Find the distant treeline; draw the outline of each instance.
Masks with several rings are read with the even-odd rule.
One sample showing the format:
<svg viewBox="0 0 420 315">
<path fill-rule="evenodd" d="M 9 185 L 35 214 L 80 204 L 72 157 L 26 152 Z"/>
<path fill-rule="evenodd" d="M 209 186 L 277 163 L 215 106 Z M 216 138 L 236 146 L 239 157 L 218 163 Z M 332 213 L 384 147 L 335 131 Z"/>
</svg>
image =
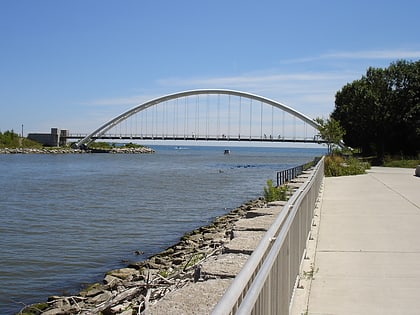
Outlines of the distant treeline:
<svg viewBox="0 0 420 315">
<path fill-rule="evenodd" d="M 41 147 L 41 144 L 38 143 L 33 141 L 26 138 L 21 137 L 12 130 L 13 131 L 5 131 L 4 133 L 0 132 L 0 148 L 9 148 L 28 147 Z"/>
</svg>

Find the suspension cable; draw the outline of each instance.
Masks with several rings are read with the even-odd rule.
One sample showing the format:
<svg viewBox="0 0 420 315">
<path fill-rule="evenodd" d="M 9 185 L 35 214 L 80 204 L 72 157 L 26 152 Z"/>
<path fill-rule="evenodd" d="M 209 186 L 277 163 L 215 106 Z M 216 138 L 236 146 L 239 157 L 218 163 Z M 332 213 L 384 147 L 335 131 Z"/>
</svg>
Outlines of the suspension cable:
<svg viewBox="0 0 420 315">
<path fill-rule="evenodd" d="M 239 100 L 239 126 L 238 137 L 240 141 L 241 133 L 241 119 L 242 103 L 242 98 L 240 95 Z"/>
<path fill-rule="evenodd" d="M 261 102 L 260 117 L 260 136 L 262 140 L 263 138 L 263 102 Z"/>
<path fill-rule="evenodd" d="M 230 140 L 230 128 L 231 112 L 231 95 L 228 95 L 228 135 L 227 135 Z"/>
<path fill-rule="evenodd" d="M 138 113 L 136 113 L 135 116 L 135 134 L 137 138 L 138 135 Z"/>
<path fill-rule="evenodd" d="M 207 94 L 206 97 L 206 127 L 205 125 L 206 129 L 205 131 L 206 135 L 206 138 L 208 138 L 209 128 L 209 94 Z"/>
<path fill-rule="evenodd" d="M 283 109 L 282 113 L 283 117 L 282 130 L 282 136 L 284 140 L 285 130 L 285 112 Z"/>
<path fill-rule="evenodd" d="M 250 105 L 249 122 L 249 139 L 252 140 L 252 111 L 253 101 L 251 97 L 250 99 Z"/>
<path fill-rule="evenodd" d="M 200 97 L 201 96 L 197 95 L 197 125 L 196 136 L 199 136 L 200 134 Z"/>
<path fill-rule="evenodd" d="M 271 132 L 270 139 L 272 140 L 274 137 L 274 108 L 272 105 L 271 110 Z"/>
<path fill-rule="evenodd" d="M 219 139 L 220 133 L 220 94 L 218 94 L 217 97 L 217 125 L 216 138 Z"/>
<path fill-rule="evenodd" d="M 188 118 L 187 105 L 187 101 L 188 97 L 187 96 L 183 99 L 185 100 L 184 103 L 184 140 L 186 136 L 186 131 L 188 128 L 187 129 L 188 123 Z"/>
</svg>

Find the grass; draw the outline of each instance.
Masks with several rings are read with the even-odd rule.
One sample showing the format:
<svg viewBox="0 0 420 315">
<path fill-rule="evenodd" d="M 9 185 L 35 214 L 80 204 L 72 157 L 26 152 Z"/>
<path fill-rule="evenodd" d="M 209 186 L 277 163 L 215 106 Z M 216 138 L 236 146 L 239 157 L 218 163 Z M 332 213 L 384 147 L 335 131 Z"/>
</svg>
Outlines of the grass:
<svg viewBox="0 0 420 315">
<path fill-rule="evenodd" d="M 26 307 L 17 314 L 26 315 L 36 315 L 40 314 L 49 306 L 48 303 L 44 302 L 43 303 L 39 303 L 31 305 L 27 307 Z"/>
<path fill-rule="evenodd" d="M 169 271 L 167 270 L 159 270 L 158 274 L 163 277 L 166 278 L 168 278 L 169 274 Z"/>
<path fill-rule="evenodd" d="M 205 258 L 205 255 L 202 253 L 195 253 L 186 264 L 184 267 L 184 271 L 187 267 L 188 268 L 195 265 L 196 264 L 201 260 Z"/>
<path fill-rule="evenodd" d="M 303 277 L 308 280 L 313 280 L 314 278 L 315 272 L 316 274 L 319 270 L 319 268 L 317 268 L 316 271 L 313 264 L 311 264 L 310 269 L 309 271 L 303 271 Z"/>
<path fill-rule="evenodd" d="M 417 165 L 420 165 L 420 159 L 407 159 L 401 158 L 397 159 L 393 159 L 389 157 L 386 157 L 383 166 L 386 167 L 390 167 L 409 168 L 416 168 Z"/>
</svg>

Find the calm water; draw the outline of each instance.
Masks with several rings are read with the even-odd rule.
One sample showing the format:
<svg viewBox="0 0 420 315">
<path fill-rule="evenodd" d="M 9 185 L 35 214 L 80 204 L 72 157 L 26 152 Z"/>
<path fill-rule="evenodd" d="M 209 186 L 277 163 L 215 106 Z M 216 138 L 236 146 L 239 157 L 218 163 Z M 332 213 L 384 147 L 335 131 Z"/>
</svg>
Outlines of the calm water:
<svg viewBox="0 0 420 315">
<path fill-rule="evenodd" d="M 73 155 L 0 155 L 0 314 L 9 314 L 19 311 L 23 305 L 46 300 L 49 295 L 71 294 L 79 291 L 83 284 L 101 280 L 105 271 L 127 265 L 122 261 L 138 261 L 158 252 L 178 241 L 180 236 L 197 227 L 207 224 L 214 218 L 250 199 L 260 196 L 267 179 L 275 179 L 276 171 L 306 162 L 324 153 L 324 149 L 237 148 L 233 147 L 230 155 L 223 155 L 224 147 L 186 147 L 177 150 L 172 146 L 157 146 L 154 155 L 113 155 L 109 154 Z M 133 253 L 137 250 L 143 251 L 144 255 L 139 257 Z"/>
</svg>

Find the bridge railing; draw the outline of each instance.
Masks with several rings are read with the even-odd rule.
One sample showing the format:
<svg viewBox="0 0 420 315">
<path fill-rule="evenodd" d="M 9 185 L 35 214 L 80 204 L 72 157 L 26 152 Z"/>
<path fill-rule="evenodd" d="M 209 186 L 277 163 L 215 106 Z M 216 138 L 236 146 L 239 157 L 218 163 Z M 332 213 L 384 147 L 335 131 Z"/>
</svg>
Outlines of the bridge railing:
<svg viewBox="0 0 420 315">
<path fill-rule="evenodd" d="M 126 140 L 172 140 L 217 141 L 235 141 L 268 142 L 291 142 L 314 143 L 322 143 L 325 141 L 312 137 L 301 137 L 297 136 L 291 137 L 280 137 L 262 136 L 220 135 L 194 135 L 172 134 L 174 135 L 166 134 L 139 134 L 129 133 L 125 134 L 119 133 L 107 133 L 97 137 L 93 136 L 92 140 L 119 140 L 117 139 Z M 64 138 L 71 139 L 81 139 L 87 136 L 87 134 L 78 134 L 74 133 L 67 136 Z"/>
<path fill-rule="evenodd" d="M 309 235 L 316 201 L 318 196 L 324 173 L 324 158 L 321 158 L 304 184 L 293 194 L 261 241 L 212 312 L 213 315 L 236 314 L 288 314 L 290 303 Z"/>
</svg>

